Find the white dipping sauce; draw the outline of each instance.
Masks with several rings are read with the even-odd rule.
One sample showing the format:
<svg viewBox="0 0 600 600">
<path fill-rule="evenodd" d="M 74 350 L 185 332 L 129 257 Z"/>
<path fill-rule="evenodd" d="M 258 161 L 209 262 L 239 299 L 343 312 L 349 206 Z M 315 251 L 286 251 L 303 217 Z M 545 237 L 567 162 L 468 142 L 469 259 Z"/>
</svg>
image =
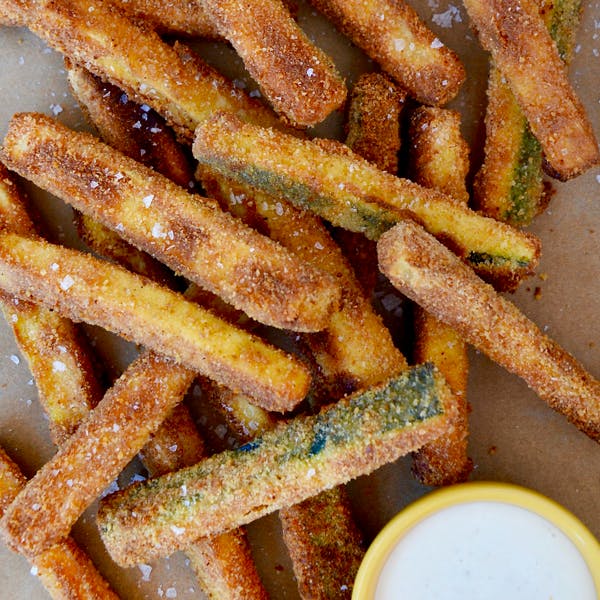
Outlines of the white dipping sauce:
<svg viewBox="0 0 600 600">
<path fill-rule="evenodd" d="M 590 571 L 574 544 L 553 524 L 529 510 L 510 504 L 496 502 L 478 501 L 449 507 L 424 519 L 414 527 L 400 540 L 383 565 L 375 595 L 376 600 L 408 599 L 413 600 L 465 600 L 469 599 L 486 600 L 597 600 L 594 583 Z"/>
</svg>

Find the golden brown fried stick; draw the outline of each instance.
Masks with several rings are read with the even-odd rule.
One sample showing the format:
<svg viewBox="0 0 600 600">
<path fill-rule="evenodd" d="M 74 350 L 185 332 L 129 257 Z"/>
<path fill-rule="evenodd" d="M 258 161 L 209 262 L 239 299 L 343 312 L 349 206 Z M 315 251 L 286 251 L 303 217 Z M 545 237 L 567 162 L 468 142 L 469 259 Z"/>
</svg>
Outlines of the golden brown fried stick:
<svg viewBox="0 0 600 600">
<path fill-rule="evenodd" d="M 120 234 L 132 244 L 145 250 L 194 282 L 220 296 L 258 321 L 278 327 L 306 331 L 318 331 L 326 326 L 331 312 L 338 304 L 340 289 L 331 277 L 303 263 L 279 245 L 252 230 L 219 209 L 214 201 L 193 196 L 154 171 L 125 156 L 86 133 L 75 132 L 42 115 L 25 113 L 14 116 L 4 142 L 3 155 L 6 162 L 18 172 Z"/>
<path fill-rule="evenodd" d="M 197 371 L 247 393 L 269 410 L 286 410 L 298 403 L 308 391 L 309 376 L 306 370 L 298 361 L 240 329 L 234 327 L 172 291 L 114 265 L 79 252 L 12 234 L 0 234 L 0 286 L 10 293 L 44 304 L 72 318 L 101 326 L 156 351 L 163 353 Z"/>
<path fill-rule="evenodd" d="M 419 219 L 430 232 L 442 239 L 459 255 L 503 289 L 513 289 L 524 275 L 531 273 L 538 260 L 539 242 L 535 237 L 475 213 L 448 196 L 380 171 L 343 145 L 330 140 L 313 141 L 303 140 L 272 129 L 266 129 L 242 122 L 230 114 L 222 113 L 198 126 L 193 152 L 201 164 L 222 176 L 242 181 L 276 197 L 285 197 L 300 208 L 309 208 L 336 225 L 362 233 L 374 240 L 397 221 L 408 216 Z"/>
<path fill-rule="evenodd" d="M 271 103 L 277 112 L 285 116 L 292 124 L 300 126 L 312 126 L 319 123 L 344 102 L 346 95 L 346 88 L 330 57 L 313 44 L 292 18 L 281 0 L 223 0 L 216 2 L 209 0 L 198 0 L 200 4 L 216 25 L 220 34 L 230 42 L 242 58 L 249 73 L 258 83 L 264 95 Z"/>
<path fill-rule="evenodd" d="M 400 117 L 407 94 L 386 75 L 379 73 L 365 73 L 358 78 L 352 90 L 346 123 L 347 135 L 345 144 L 357 154 L 375 165 L 378 169 L 396 175 L 398 168 L 398 153 L 401 147 L 400 130 Z M 368 297 L 371 297 L 377 284 L 378 272 L 375 242 L 360 234 L 342 229 L 337 229 L 334 233 L 335 238 L 350 261 L 356 274 Z"/>
<path fill-rule="evenodd" d="M 523 315 L 514 304 L 497 294 L 492 287 L 484 283 L 465 265 L 415 223 L 409 221 L 399 224 L 383 236 L 378 245 L 380 268 L 396 287 L 441 320 L 456 329 L 466 340 L 508 370 L 522 377 L 539 396 L 594 440 L 600 441 L 600 383 L 592 376 L 570 355 L 556 343 L 540 332 L 536 325 Z"/>
<path fill-rule="evenodd" d="M 501 72 L 492 63 L 488 80 L 487 95 L 488 101 L 485 120 L 486 126 L 486 137 L 483 164 L 474 181 L 474 204 L 484 213 L 497 219 L 521 226 L 529 225 L 535 216 L 543 212 L 549 201 L 549 194 L 543 181 L 542 162 L 542 150 L 539 142 L 533 135 L 525 117 Z M 568 66 L 573 53 L 577 28 L 580 20 L 582 4 L 581 0 L 542 0 L 540 4 L 545 24 L 557 46 L 562 60 Z"/>
<path fill-rule="evenodd" d="M 38 554 L 67 536 L 72 526 L 81 514 L 117 476 L 148 440 L 150 433 L 156 430 L 173 408 L 180 401 L 194 378 L 194 372 L 174 364 L 168 359 L 147 352 L 134 361 L 75 432 L 60 448 L 55 456 L 40 469 L 8 508 L 0 524 L 3 536 L 10 547 L 30 557 Z"/>
<path fill-rule="evenodd" d="M 350 266 L 320 220 L 310 212 L 301 211 L 283 199 L 268 196 L 251 188 L 225 180 L 204 175 L 202 179 L 205 188 L 211 196 L 219 200 L 227 209 L 247 223 L 258 228 L 307 263 L 333 276 L 344 291 L 340 309 L 332 314 L 326 328 L 321 332 L 302 336 L 315 358 L 327 389 L 326 393 L 330 399 L 338 398 L 347 393 L 376 384 L 397 373 L 407 366 L 405 359 L 395 347 L 389 333 L 365 296 Z"/>
<path fill-rule="evenodd" d="M 399 121 L 407 93 L 382 73 L 367 73 L 360 76 L 352 90 L 346 126 L 347 130 L 346 144 L 356 153 L 377 166 L 380 170 L 395 174 L 398 169 L 398 159 L 397 154 L 401 146 Z"/>
<path fill-rule="evenodd" d="M 157 33 L 135 23 L 112 4 L 98 0 L 1 0 L 0 8 L 45 40 L 49 45 L 67 56 L 74 62 L 85 65 L 93 73 L 125 90 L 130 96 L 155 108 L 176 130 L 178 135 L 190 141 L 197 124 L 218 110 L 232 110 L 241 117 L 266 125 L 278 126 L 279 120 L 271 111 L 236 88 L 221 75 L 180 44 L 172 47 L 161 40 Z"/>
<path fill-rule="evenodd" d="M 369 472 L 443 433 L 445 429 L 448 389 L 442 377 L 428 364 L 407 371 L 383 385 L 345 398 L 314 416 L 295 418 L 234 451 L 226 451 L 205 460 L 192 467 L 129 488 L 105 498 L 101 504 L 98 521 L 102 537 L 113 559 L 123 565 L 167 555 L 185 546 L 202 534 L 209 535 L 250 521 L 282 507 L 296 503 L 334 485 L 339 485 L 362 473 Z"/>
<path fill-rule="evenodd" d="M 448 485 L 466 480 L 474 466 L 467 453 L 468 423 L 468 405 L 466 396 L 468 372 L 468 361 L 466 344 L 457 332 L 417 306 L 415 310 L 415 347 L 414 358 L 417 363 L 432 361 L 439 368 L 453 392 L 455 407 L 455 419 L 445 435 L 424 446 L 414 454 L 413 466 L 416 475 L 425 485 Z M 439 190 L 467 203 L 466 177 L 469 170 L 469 148 L 460 131 L 461 120 L 459 112 L 430 107 L 421 107 L 412 114 L 409 131 L 410 145 L 410 176 L 419 184 Z"/>
<path fill-rule="evenodd" d="M 291 557 L 300 595 L 303 600 L 325 600 L 333 598 L 351 598 L 354 580 L 364 556 L 362 545 L 362 536 L 353 520 L 347 494 L 343 486 L 339 486 L 279 511 L 284 542 Z"/>
<path fill-rule="evenodd" d="M 55 600 L 81 600 L 93 598 L 99 600 L 118 600 L 118 596 L 110 589 L 109 585 L 100 574 L 84 551 L 70 538 L 66 538 L 39 555 L 32 558 L 33 571 L 37 574 L 51 597 Z M 8 456 L 0 446 L 0 518 L 5 511 L 26 484 L 26 480 L 15 463 Z"/>
<path fill-rule="evenodd" d="M 465 71 L 456 54 L 442 43 L 428 27 L 420 20 L 415 11 L 401 0 L 310 0 L 312 5 L 327 16 L 337 27 L 402 85 L 412 97 L 425 104 L 443 105 L 454 97 L 465 78 Z"/>
<path fill-rule="evenodd" d="M 517 100 L 544 152 L 545 170 L 553 177 L 564 180 L 577 176 L 600 161 L 600 154 L 591 123 L 587 118 L 584 108 L 568 80 L 565 66 L 539 12 L 539 5 L 532 0 L 465 0 L 464 4 L 476 28 L 483 47 L 491 53 L 495 64 L 507 80 Z"/>
<path fill-rule="evenodd" d="M 409 155 L 409 169 L 413 179 L 425 187 L 436 189 L 458 200 L 465 205 L 469 202 L 469 195 L 466 188 L 466 179 L 469 169 L 469 148 L 460 131 L 461 121 L 460 114 L 454 111 L 429 107 L 421 107 L 412 112 L 409 135 L 411 145 Z"/>
<path fill-rule="evenodd" d="M 103 141 L 127 155 L 152 168 L 182 187 L 193 185 L 193 170 L 188 156 L 176 140 L 172 130 L 156 112 L 146 105 L 139 105 L 131 100 L 117 87 L 102 81 L 85 69 L 66 61 L 68 79 L 73 94 L 91 123 L 98 131 Z M 172 272 L 150 255 L 130 245 L 119 235 L 88 216 L 75 211 L 75 221 L 79 235 L 87 245 L 97 253 L 129 269 L 173 288 L 175 283 Z"/>
<path fill-rule="evenodd" d="M 95 374 L 88 352 L 87 344 L 81 333 L 73 323 L 52 311 L 1 292 L 0 305 L 20 349 L 28 364 L 36 383 L 41 404 L 49 417 L 51 434 L 55 443 L 59 444 L 74 431 L 83 417 L 102 398 L 101 386 Z M 25 208 L 26 199 L 7 169 L 0 162 L 0 228 L 33 237 L 38 237 L 34 226 Z"/>
</svg>

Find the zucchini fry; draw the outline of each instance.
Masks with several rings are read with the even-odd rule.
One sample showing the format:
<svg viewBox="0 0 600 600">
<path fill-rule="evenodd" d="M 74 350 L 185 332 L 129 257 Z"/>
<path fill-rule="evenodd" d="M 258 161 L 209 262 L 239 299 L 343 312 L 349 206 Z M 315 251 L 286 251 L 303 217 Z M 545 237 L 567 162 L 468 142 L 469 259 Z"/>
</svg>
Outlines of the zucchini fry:
<svg viewBox="0 0 600 600">
<path fill-rule="evenodd" d="M 351 148 L 354 152 L 375 165 L 381 170 L 393 174 L 398 171 L 398 159 L 397 154 L 400 148 L 400 126 L 399 121 L 406 97 L 406 93 L 390 79 L 382 73 L 367 73 L 360 76 L 353 88 L 348 112 L 346 145 Z"/>
<path fill-rule="evenodd" d="M 290 356 L 222 320 L 176 293 L 114 265 L 79 252 L 12 234 L 0 234 L 0 287 L 17 296 L 43 304 L 77 321 L 82 320 L 105 328 L 166 355 L 207 376 L 244 391 L 269 410 L 286 410 L 296 405 L 307 393 L 310 377 L 304 366 Z"/>
<path fill-rule="evenodd" d="M 230 42 L 242 58 L 249 73 L 259 84 L 264 96 L 270 101 L 276 111 L 296 126 L 312 126 L 319 123 L 344 102 L 346 95 L 346 88 L 330 57 L 313 44 L 292 18 L 281 0 L 222 0 L 218 2 L 199 0 L 200 4 L 215 24 L 220 34 Z"/>
<path fill-rule="evenodd" d="M 241 117 L 267 126 L 277 126 L 281 123 L 269 108 L 250 98 L 242 91 L 237 89 L 220 74 L 179 43 L 172 47 L 162 41 L 156 32 L 138 25 L 112 4 L 99 0 L 1 0 L 0 7 L 40 37 L 49 45 L 77 63 L 84 65 L 96 75 L 124 90 L 131 98 L 148 104 L 164 117 L 182 139 L 190 141 L 197 124 L 218 110 L 233 111 Z"/>
<path fill-rule="evenodd" d="M 68 79 L 72 92 L 89 121 L 98 131 L 104 142 L 134 159 L 154 169 L 180 186 L 186 188 L 193 182 L 193 169 L 187 155 L 176 140 L 172 130 L 158 114 L 147 106 L 140 105 L 132 101 L 118 88 L 97 78 L 84 68 L 66 61 Z M 174 289 L 177 285 L 172 272 L 156 259 L 131 245 L 115 232 L 82 213 L 75 211 L 75 222 L 79 236 L 94 252 L 127 268 Z"/>
<path fill-rule="evenodd" d="M 83 335 L 71 321 L 47 309 L 9 295 L 0 293 L 0 306 L 35 380 L 41 405 L 49 417 L 52 439 L 58 445 L 74 431 L 88 411 L 96 405 L 102 396 L 101 385 L 96 376 Z M 4 229 L 13 231 L 37 239 L 36 230 L 26 210 L 26 199 L 5 167 L 0 162 L 0 226 Z"/>
<path fill-rule="evenodd" d="M 110 589 L 109 585 L 95 568 L 90 559 L 80 547 L 70 538 L 66 538 L 39 555 L 32 558 L 31 562 L 45 588 L 54 600 L 73 600 L 91 598 L 98 600 L 118 600 L 118 596 Z M 26 484 L 26 480 L 17 466 L 0 446 L 0 518 Z"/>
<path fill-rule="evenodd" d="M 344 486 L 338 486 L 309 498 L 298 504 L 283 508 L 279 512 L 284 542 L 290 555 L 301 598 L 305 600 L 325 600 L 333 598 L 351 598 L 354 580 L 364 556 L 362 537 L 352 516 L 348 497 Z"/>
<path fill-rule="evenodd" d="M 372 163 L 380 170 L 396 175 L 398 170 L 398 153 L 401 147 L 400 130 L 400 118 L 406 98 L 406 92 L 383 73 L 365 73 L 360 76 L 353 87 L 346 122 L 347 135 L 345 143 L 354 152 Z M 334 237 L 351 263 L 359 280 L 368 298 L 373 295 L 378 279 L 378 272 L 375 242 L 358 233 L 338 228 L 334 233 Z"/>
<path fill-rule="evenodd" d="M 24 113 L 13 117 L 4 144 L 3 155 L 9 166 L 41 187 L 61 197 L 74 207 L 121 234 L 127 241 L 151 254 L 190 280 L 216 294 L 260 322 L 278 327 L 303 331 L 317 331 L 324 328 L 340 297 L 340 288 L 331 277 L 303 263 L 279 245 L 252 230 L 219 209 L 215 202 L 191 195 L 151 169 L 125 156 L 86 133 L 75 132 L 42 115 Z"/>
<path fill-rule="evenodd" d="M 71 527 L 83 512 L 118 475 L 149 439 L 150 433 L 156 430 L 183 396 L 194 378 L 195 373 L 181 366 L 176 366 L 168 359 L 146 352 L 133 362 L 75 432 L 59 449 L 56 455 L 41 468 L 9 506 L 0 522 L 2 535 L 9 546 L 28 557 L 36 556 L 69 535 Z"/>
<path fill-rule="evenodd" d="M 370 472 L 429 441 L 445 431 L 448 388 L 440 375 L 429 364 L 408 371 L 384 385 L 345 398 L 314 416 L 299 417 L 279 426 L 236 450 L 219 453 L 194 466 L 129 488 L 105 498 L 101 504 L 98 521 L 102 537 L 111 556 L 121 565 L 132 565 L 139 561 L 167 555 L 186 546 L 200 535 L 210 535 L 253 520 L 280 508 L 294 504 L 330 487 L 341 484 L 361 474 Z"/>
<path fill-rule="evenodd" d="M 533 0 L 465 0 L 464 4 L 477 30 L 481 44 L 491 53 L 495 65 L 507 80 L 528 122 L 544 153 L 544 168 L 549 175 L 563 181 L 575 177 L 600 161 L 600 154 L 591 123 L 586 116 L 584 108 L 568 80 L 565 66 L 540 14 L 539 5 Z"/>
<path fill-rule="evenodd" d="M 311 4 L 325 15 L 347 36 L 370 57 L 374 60 L 404 88 L 410 96 L 425 104 L 443 105 L 454 97 L 465 78 L 464 68 L 455 53 L 443 44 L 427 26 L 420 20 L 415 11 L 401 0 L 310 0 Z"/>
<path fill-rule="evenodd" d="M 542 168 L 542 150 L 539 142 L 533 135 L 524 114 L 498 68 L 492 63 L 488 80 L 484 161 L 474 181 L 474 204 L 485 214 L 517 226 L 526 226 L 547 207 L 549 197 L 543 181 Z M 576 32 L 581 13 L 581 0 L 543 0 L 541 10 L 546 26 L 557 46 L 561 58 L 568 67 L 572 56 Z"/>
<path fill-rule="evenodd" d="M 546 336 L 509 301 L 497 294 L 492 287 L 484 283 L 465 265 L 415 223 L 406 221 L 397 225 L 380 239 L 378 246 L 380 268 L 397 288 L 435 316 L 455 329 L 470 343 L 508 370 L 522 377 L 539 396 L 595 441 L 600 441 L 600 383 L 592 376 L 570 355 L 555 342 Z"/>
<path fill-rule="evenodd" d="M 466 480 L 474 466 L 467 453 L 468 423 L 467 383 L 468 373 L 468 360 L 466 343 L 456 331 L 417 306 L 415 310 L 415 362 L 433 362 L 444 376 L 452 391 L 456 418 L 445 435 L 424 446 L 413 455 L 413 469 L 420 481 L 426 485 L 448 485 Z M 469 148 L 460 131 L 460 114 L 446 109 L 421 107 L 412 114 L 409 131 L 411 148 L 410 157 L 410 176 L 419 184 L 439 190 L 467 203 L 466 177 L 469 170 Z"/>
<path fill-rule="evenodd" d="M 198 126 L 193 152 L 202 165 L 223 176 L 247 183 L 273 196 L 285 197 L 300 208 L 309 208 L 335 225 L 363 233 L 371 239 L 375 239 L 401 219 L 408 217 L 419 219 L 431 233 L 438 236 L 480 273 L 503 289 L 514 289 L 522 277 L 532 272 L 538 260 L 540 245 L 537 238 L 491 219 L 480 216 L 444 194 L 382 172 L 341 144 L 328 140 L 321 142 L 302 140 L 272 129 L 265 129 L 241 122 L 232 115 L 222 113 Z"/>
</svg>

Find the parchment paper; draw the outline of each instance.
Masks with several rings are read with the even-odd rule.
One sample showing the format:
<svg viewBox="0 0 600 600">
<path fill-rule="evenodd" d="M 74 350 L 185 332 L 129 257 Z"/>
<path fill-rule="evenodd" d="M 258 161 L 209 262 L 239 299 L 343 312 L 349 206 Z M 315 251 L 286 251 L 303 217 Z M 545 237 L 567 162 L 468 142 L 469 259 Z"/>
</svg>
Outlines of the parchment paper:
<svg viewBox="0 0 600 600">
<path fill-rule="evenodd" d="M 469 452 L 476 466 L 471 479 L 513 482 L 532 488 L 565 505 L 589 527 L 596 536 L 600 536 L 600 447 L 551 410 L 519 379 L 472 351 L 469 390 L 471 435 Z M 572 182 L 553 185 L 556 191 L 548 211 L 530 227 L 543 241 L 543 257 L 536 276 L 526 281 L 513 298 L 523 311 L 584 364 L 596 377 L 600 377 L 600 172 L 598 167 Z M 68 90 L 61 57 L 24 29 L 0 28 L 0 136 L 4 137 L 8 121 L 14 112 L 34 110 L 52 114 L 72 128 L 85 128 L 83 118 Z M 54 452 L 27 365 L 20 356 L 7 325 L 0 323 L 0 443 L 30 477 Z M 450 105 L 463 113 L 465 137 L 472 143 L 474 165 L 481 160 L 487 60 L 468 25 L 464 7 L 445 0 L 412 3 L 441 39 L 461 54 L 469 76 L 458 99 Z M 146 578 L 138 568 L 123 570 L 116 567 L 105 554 L 97 537 L 91 508 L 75 527 L 74 534 L 121 596 L 127 599 L 202 598 L 196 583 L 181 554 L 154 564 Z M 369 541 L 389 519 L 410 502 L 430 490 L 416 483 L 410 472 L 410 459 L 404 459 L 350 485 L 356 516 Z M 600 138 L 600 3 L 584 3 L 584 16 L 570 75 Z M 279 520 L 273 515 L 248 527 L 259 570 L 273 598 L 297 598 L 291 567 L 280 538 Z M 310 9 L 301 8 L 300 23 L 333 58 L 350 86 L 358 73 L 375 66 Z M 36 600 L 48 597 L 25 560 L 0 547 L 0 599 Z M 71 224 L 71 211 L 62 202 L 28 186 L 29 190 L 51 228 L 53 239 L 71 246 L 80 246 Z M 230 50 L 219 44 L 203 43 L 198 46 L 203 55 L 251 89 L 255 88 Z M 123 368 L 132 355 L 132 348 L 97 330 L 97 349 L 104 360 Z M 341 135 L 342 114 L 333 115 L 318 131 L 322 135 Z M 132 471 L 120 477 L 122 485 L 131 479 Z"/>
</svg>

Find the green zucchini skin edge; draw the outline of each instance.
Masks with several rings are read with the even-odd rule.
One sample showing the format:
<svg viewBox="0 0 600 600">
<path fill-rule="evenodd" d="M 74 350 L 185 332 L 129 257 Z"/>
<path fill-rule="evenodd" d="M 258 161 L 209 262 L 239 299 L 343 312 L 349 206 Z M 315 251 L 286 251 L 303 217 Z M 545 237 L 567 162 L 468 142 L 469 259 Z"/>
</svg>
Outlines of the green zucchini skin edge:
<svg viewBox="0 0 600 600">
<path fill-rule="evenodd" d="M 327 488 L 347 481 L 393 460 L 443 432 L 449 390 L 442 376 L 430 362 L 404 371 L 384 384 L 349 396 L 313 415 L 294 418 L 235 450 L 222 452 L 185 469 L 133 486 L 104 499 L 99 516 L 99 527 L 108 549 L 119 564 L 135 564 L 149 548 L 140 550 L 140 555 L 123 559 L 120 547 L 135 548 L 148 540 L 156 556 L 166 555 L 188 544 L 177 532 L 178 528 L 189 529 L 189 537 L 217 533 L 210 530 L 216 518 L 227 521 L 226 529 L 237 519 L 242 523 L 277 509 L 281 492 L 296 503 Z M 290 490 L 290 486 L 297 486 L 299 491 Z M 215 518 L 214 510 L 221 511 Z"/>
</svg>

